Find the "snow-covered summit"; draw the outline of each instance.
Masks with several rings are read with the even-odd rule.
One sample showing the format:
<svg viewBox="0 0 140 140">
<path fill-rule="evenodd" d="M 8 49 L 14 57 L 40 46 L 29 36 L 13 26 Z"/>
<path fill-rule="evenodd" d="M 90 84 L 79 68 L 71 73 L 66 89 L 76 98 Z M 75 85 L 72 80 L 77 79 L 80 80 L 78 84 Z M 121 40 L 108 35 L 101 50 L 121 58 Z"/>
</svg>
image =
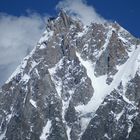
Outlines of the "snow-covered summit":
<svg viewBox="0 0 140 140">
<path fill-rule="evenodd" d="M 115 140 L 120 139 L 140 139 L 139 127 L 140 128 L 139 122 L 140 78 L 140 40 L 132 36 L 129 32 L 122 28 L 119 24 L 107 22 L 103 24 L 92 23 L 88 26 L 85 26 L 79 21 L 74 20 L 63 11 L 61 11 L 58 17 L 49 19 L 44 32 L 41 38 L 32 52 L 25 58 L 21 64 L 9 79 L 2 87 L 0 94 L 0 140 L 24 140 L 28 139 L 33 140 L 53 140 L 76 140 L 80 139 L 82 140 L 111 139 Z"/>
</svg>

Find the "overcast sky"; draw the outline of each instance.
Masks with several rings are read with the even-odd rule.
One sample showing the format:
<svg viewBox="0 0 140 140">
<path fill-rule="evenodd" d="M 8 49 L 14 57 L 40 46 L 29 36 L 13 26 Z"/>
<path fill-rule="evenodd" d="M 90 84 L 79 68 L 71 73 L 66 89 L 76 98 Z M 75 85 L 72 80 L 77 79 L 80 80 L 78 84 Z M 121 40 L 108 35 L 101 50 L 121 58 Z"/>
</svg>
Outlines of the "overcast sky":
<svg viewBox="0 0 140 140">
<path fill-rule="evenodd" d="M 59 8 L 63 8 L 69 12 L 69 14 L 74 15 L 76 14 L 83 22 L 85 24 L 89 24 L 91 21 L 100 23 L 106 21 L 104 19 L 115 20 L 131 32 L 138 36 L 140 35 L 140 28 L 138 28 L 140 23 L 139 19 L 140 19 L 139 15 L 140 11 L 138 7 L 139 0 L 133 0 L 133 3 L 129 2 L 126 0 L 114 0 L 112 4 L 112 0 L 108 0 L 104 1 L 100 0 L 95 0 L 93 3 L 93 0 L 52 0 L 54 1 L 46 0 L 35 0 L 37 1 L 31 0 L 16 0 L 8 1 L 10 0 L 5 0 L 0 2 L 0 60 L 0 85 L 2 85 L 20 63 L 25 56 L 30 52 L 36 44 L 39 39 L 45 28 L 46 20 L 48 16 L 56 16 Z"/>
</svg>

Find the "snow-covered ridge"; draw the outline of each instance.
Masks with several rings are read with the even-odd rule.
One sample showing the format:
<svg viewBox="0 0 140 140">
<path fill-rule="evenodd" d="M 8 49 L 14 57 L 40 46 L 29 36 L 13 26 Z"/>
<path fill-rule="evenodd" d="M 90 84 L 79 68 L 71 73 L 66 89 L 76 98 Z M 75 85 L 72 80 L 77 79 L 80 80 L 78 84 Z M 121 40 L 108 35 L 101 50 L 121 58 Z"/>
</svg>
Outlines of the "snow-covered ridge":
<svg viewBox="0 0 140 140">
<path fill-rule="evenodd" d="M 46 30 L 43 34 L 43 35 L 39 41 L 39 44 L 43 44 L 42 43 L 47 41 L 52 37 L 54 32 L 52 31 L 48 31 Z"/>
<path fill-rule="evenodd" d="M 34 47 L 34 48 L 29 55 L 25 57 L 21 63 L 17 68 L 12 74 L 9 78 L 5 83 L 9 83 L 15 76 L 23 72 L 26 66 L 27 66 L 27 61 L 28 63 L 29 58 L 31 58 L 33 54 L 34 54 L 36 49 L 38 48 L 36 47 Z M 44 45 L 43 42 L 47 42 L 53 35 L 53 31 L 45 31 L 43 35 L 39 41 L 38 44 L 40 44 L 40 49 L 45 49 L 46 47 L 45 43 Z M 26 74 L 25 74 L 21 80 L 22 81 L 26 81 L 27 82 L 30 78 L 30 76 Z M 34 61 L 32 61 L 32 68 L 30 69 L 32 69 L 37 65 L 39 64 Z"/>
<path fill-rule="evenodd" d="M 30 57 L 32 57 L 33 53 L 34 54 L 36 47 L 35 47 L 28 56 L 25 57 L 21 63 L 17 68 L 12 74 L 9 78 L 5 83 L 9 83 L 15 76 L 23 72 L 24 70 L 27 65 L 27 63 Z M 34 68 L 37 64 L 34 60 L 32 63 L 32 68 Z M 28 75 L 24 75 L 26 80 L 29 78 Z M 28 78 L 27 79 L 27 77 L 28 77 Z"/>
</svg>

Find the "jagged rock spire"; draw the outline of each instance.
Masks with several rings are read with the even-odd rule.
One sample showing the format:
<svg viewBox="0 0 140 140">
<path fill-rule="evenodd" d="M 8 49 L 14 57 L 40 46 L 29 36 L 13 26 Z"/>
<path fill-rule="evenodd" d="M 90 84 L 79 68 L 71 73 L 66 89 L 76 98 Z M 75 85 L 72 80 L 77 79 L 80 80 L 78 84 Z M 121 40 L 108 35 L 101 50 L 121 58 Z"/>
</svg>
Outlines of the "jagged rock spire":
<svg viewBox="0 0 140 140">
<path fill-rule="evenodd" d="M 67 15 L 66 10 L 65 12 L 62 8 L 59 13 L 57 18 L 53 17 L 49 18 L 48 21 L 47 25 L 47 29 L 50 29 L 54 31 L 54 30 L 58 32 L 58 31 L 61 32 L 62 32 L 66 29 L 67 30 L 70 26 L 70 25 L 74 23 L 73 19 Z"/>
<path fill-rule="evenodd" d="M 65 11 L 62 9 L 61 8 L 59 15 L 59 16 L 62 20 L 64 24 L 65 27 L 69 27 L 71 23 L 72 19 L 67 15 L 66 11 Z"/>
</svg>

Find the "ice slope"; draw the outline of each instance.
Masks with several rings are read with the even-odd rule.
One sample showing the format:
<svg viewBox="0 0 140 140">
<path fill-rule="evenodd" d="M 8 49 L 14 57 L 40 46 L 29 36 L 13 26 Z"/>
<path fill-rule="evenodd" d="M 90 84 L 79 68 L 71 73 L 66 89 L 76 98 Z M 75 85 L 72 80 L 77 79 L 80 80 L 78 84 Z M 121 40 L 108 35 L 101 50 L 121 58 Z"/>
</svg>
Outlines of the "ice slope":
<svg viewBox="0 0 140 140">
<path fill-rule="evenodd" d="M 82 113 L 83 115 L 88 113 L 95 112 L 97 112 L 96 111 L 106 96 L 107 95 L 111 93 L 111 91 L 113 91 L 119 85 L 122 80 L 123 84 L 127 83 L 129 80 L 133 78 L 136 72 L 138 66 L 137 64 L 135 68 L 134 65 L 136 62 L 140 54 L 140 45 L 138 46 L 137 46 L 135 50 L 131 53 L 129 58 L 126 63 L 120 66 L 118 66 L 118 71 L 114 77 L 113 79 L 114 79 L 110 85 L 106 84 L 106 81 L 107 75 L 102 76 L 98 77 L 97 78 L 94 74 L 94 65 L 89 61 L 85 61 L 81 58 L 79 53 L 76 53 L 82 65 L 86 68 L 88 77 L 91 79 L 92 85 L 94 89 L 94 94 L 90 101 L 89 101 L 87 105 L 80 105 L 75 108 L 77 111 Z M 124 96 L 125 101 L 131 103 L 128 99 Z"/>
</svg>

